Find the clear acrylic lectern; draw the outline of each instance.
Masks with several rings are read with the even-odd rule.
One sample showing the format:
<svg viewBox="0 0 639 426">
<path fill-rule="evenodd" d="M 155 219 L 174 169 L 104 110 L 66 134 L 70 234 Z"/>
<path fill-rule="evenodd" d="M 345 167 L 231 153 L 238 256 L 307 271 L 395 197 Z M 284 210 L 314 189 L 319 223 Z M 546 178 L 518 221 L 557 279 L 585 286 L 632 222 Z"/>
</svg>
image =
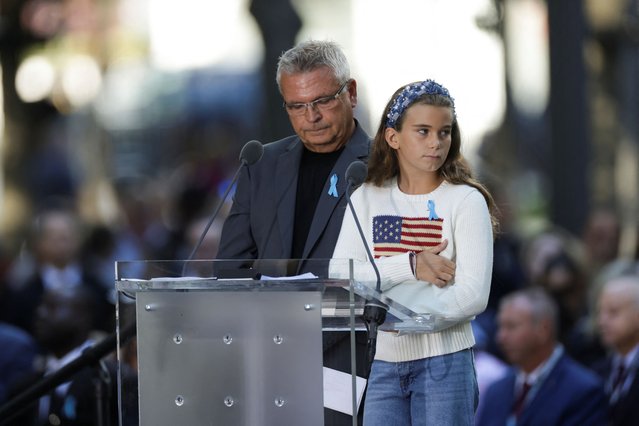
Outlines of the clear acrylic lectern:
<svg viewBox="0 0 639 426">
<path fill-rule="evenodd" d="M 118 333 L 120 425 L 324 425 L 324 406 L 327 393 L 351 407 L 356 413 L 361 384 L 355 373 L 355 330 L 366 330 L 360 318 L 366 300 L 380 300 L 389 306 L 387 319 L 380 329 L 403 333 L 426 332 L 447 326 L 446 319 L 434 318 L 426 313 L 416 313 L 375 291 L 375 283 L 356 281 L 353 277 L 353 260 L 334 260 L 153 261 L 116 262 L 116 276 Z M 349 387 L 343 394 L 327 380 L 323 366 L 322 333 L 332 331 L 350 331 L 351 375 L 346 378 Z M 339 278 L 329 278 L 329 270 L 340 270 Z M 136 331 L 136 339 L 124 339 L 132 328 Z"/>
</svg>

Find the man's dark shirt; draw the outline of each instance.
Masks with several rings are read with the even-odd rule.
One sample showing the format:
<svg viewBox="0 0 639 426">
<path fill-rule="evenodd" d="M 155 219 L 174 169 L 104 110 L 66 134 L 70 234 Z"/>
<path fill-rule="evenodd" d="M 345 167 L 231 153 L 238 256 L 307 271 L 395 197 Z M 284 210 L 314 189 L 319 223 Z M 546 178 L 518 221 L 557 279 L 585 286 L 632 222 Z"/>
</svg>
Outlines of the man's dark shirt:
<svg viewBox="0 0 639 426">
<path fill-rule="evenodd" d="M 317 153 L 304 148 L 301 159 L 299 170 L 296 198 L 294 229 L 291 256 L 292 259 L 299 259 L 303 257 L 303 252 L 307 237 L 315 212 L 316 207 L 327 179 L 337 160 L 343 151 L 343 147 L 336 151 L 328 153 Z"/>
</svg>

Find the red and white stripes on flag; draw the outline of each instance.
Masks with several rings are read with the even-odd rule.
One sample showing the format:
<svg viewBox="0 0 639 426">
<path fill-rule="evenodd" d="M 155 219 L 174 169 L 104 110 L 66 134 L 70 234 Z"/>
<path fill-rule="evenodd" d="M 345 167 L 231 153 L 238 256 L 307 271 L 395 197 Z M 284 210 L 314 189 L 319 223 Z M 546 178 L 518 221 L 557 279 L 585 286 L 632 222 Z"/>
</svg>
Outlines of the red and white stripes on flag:
<svg viewBox="0 0 639 426">
<path fill-rule="evenodd" d="M 413 218 L 389 215 L 373 217 L 373 231 L 374 257 L 376 258 L 395 255 L 411 251 L 416 252 L 420 252 L 429 247 L 438 245 L 442 239 L 442 231 L 443 219 L 429 219 L 426 217 Z"/>
</svg>

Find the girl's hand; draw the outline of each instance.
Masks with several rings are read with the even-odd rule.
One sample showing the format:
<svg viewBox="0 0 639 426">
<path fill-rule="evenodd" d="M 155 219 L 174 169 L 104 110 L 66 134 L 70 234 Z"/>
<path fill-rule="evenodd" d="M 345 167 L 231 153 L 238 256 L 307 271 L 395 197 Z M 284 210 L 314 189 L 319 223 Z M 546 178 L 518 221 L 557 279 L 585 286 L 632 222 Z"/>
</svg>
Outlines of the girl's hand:
<svg viewBox="0 0 639 426">
<path fill-rule="evenodd" d="M 448 246 L 448 240 L 444 240 L 440 244 L 436 246 L 416 254 L 416 269 L 415 274 L 417 279 L 429 282 L 442 289 L 454 279 L 456 264 L 452 261 L 438 254 Z"/>
</svg>

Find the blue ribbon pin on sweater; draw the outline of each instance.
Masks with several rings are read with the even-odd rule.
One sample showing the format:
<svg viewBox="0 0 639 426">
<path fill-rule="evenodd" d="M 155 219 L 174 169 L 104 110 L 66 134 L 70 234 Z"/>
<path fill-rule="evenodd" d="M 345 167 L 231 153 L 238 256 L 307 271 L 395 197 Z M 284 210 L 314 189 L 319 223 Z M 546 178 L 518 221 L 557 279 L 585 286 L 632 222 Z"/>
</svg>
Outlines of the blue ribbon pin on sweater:
<svg viewBox="0 0 639 426">
<path fill-rule="evenodd" d="M 337 185 L 338 178 L 337 174 L 333 174 L 330 178 L 330 187 L 328 191 L 328 195 L 338 198 L 338 194 L 336 185 Z"/>
<path fill-rule="evenodd" d="M 435 202 L 432 200 L 428 200 L 427 202 L 428 212 L 429 210 L 429 215 L 428 219 L 431 220 L 435 220 L 439 219 L 439 218 L 435 210 Z"/>
</svg>

